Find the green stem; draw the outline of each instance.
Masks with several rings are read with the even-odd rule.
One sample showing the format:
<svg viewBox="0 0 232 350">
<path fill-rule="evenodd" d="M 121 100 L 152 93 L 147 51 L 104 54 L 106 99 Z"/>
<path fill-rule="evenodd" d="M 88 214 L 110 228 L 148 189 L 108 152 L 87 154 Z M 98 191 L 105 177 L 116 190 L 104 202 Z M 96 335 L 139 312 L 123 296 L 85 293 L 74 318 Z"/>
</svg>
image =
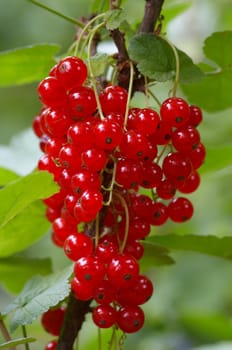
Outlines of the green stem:
<svg viewBox="0 0 232 350">
<path fill-rule="evenodd" d="M 0 318 L 0 332 L 1 332 L 3 337 L 5 341 L 10 341 L 12 340 L 9 333 L 3 320 L 3 319 Z M 10 350 L 16 350 L 16 347 L 11 347 Z M 1 318 L 1 314 L 0 316 Z"/>
<path fill-rule="evenodd" d="M 132 62 L 130 60 L 129 64 L 130 62 L 130 77 L 128 91 L 128 95 L 126 107 L 124 122 L 124 128 L 126 129 L 127 122 L 128 118 L 130 103 L 132 92 L 133 87 L 134 73 L 134 67 Z"/>
<path fill-rule="evenodd" d="M 127 242 L 129 231 L 129 212 L 127 204 L 124 198 L 119 193 L 115 192 L 114 195 L 118 197 L 121 202 L 122 205 L 125 211 L 125 231 L 124 235 L 123 240 L 120 247 L 120 253 L 123 253 L 124 250 Z"/>
<path fill-rule="evenodd" d="M 94 91 L 97 104 L 98 111 L 100 116 L 100 119 L 103 120 L 105 119 L 103 114 L 99 98 L 95 76 L 94 77 L 91 61 L 91 45 L 94 37 L 96 33 L 104 24 L 105 23 L 100 23 L 102 24 L 97 25 L 91 33 L 89 40 L 88 47 L 88 64 L 90 75 L 91 80 L 93 85 L 93 89 Z"/>
<path fill-rule="evenodd" d="M 26 327 L 25 325 L 22 325 L 22 329 L 23 337 L 26 338 L 27 338 L 27 334 Z M 30 350 L 29 344 L 27 343 L 25 343 L 25 350 Z"/>
<path fill-rule="evenodd" d="M 176 67 L 176 71 L 175 78 L 172 90 L 172 96 L 175 97 L 176 95 L 177 90 L 180 78 L 180 62 L 178 52 L 176 48 L 168 39 L 163 37 L 163 38 L 171 48 L 175 57 Z"/>
<path fill-rule="evenodd" d="M 159 107 L 161 106 L 161 103 L 154 93 L 149 89 L 148 88 L 149 95 L 155 100 Z"/>
<path fill-rule="evenodd" d="M 80 21 L 75 19 L 75 18 L 65 15 L 60 12 L 49 7 L 35 0 L 27 0 L 37 6 L 42 8 L 51 13 L 52 13 L 57 16 L 64 19 L 69 22 L 74 24 L 82 28 L 84 28 L 84 24 Z"/>
<path fill-rule="evenodd" d="M 81 41 L 83 38 L 86 32 L 89 28 L 95 21 L 104 17 L 105 17 L 105 14 L 100 14 L 90 20 L 86 25 L 81 28 L 83 28 L 79 37 L 76 44 L 75 52 L 77 53 L 79 49 Z"/>
</svg>

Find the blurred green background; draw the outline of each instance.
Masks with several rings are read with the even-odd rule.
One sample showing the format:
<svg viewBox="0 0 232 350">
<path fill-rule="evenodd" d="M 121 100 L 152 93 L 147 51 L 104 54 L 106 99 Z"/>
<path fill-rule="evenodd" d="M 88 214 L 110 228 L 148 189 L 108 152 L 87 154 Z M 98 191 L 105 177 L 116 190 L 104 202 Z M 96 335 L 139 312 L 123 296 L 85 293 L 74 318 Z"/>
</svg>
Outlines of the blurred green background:
<svg viewBox="0 0 232 350">
<path fill-rule="evenodd" d="M 232 263 L 224 260 L 192 253 L 173 253 L 176 264 L 172 266 L 150 268 L 147 272 L 155 284 L 155 292 L 153 297 L 144 307 L 147 319 L 145 328 L 137 334 L 129 336 L 125 343 L 124 350 L 232 350 Z M 0 88 L 0 165 L 26 171 L 34 166 L 38 157 L 37 142 L 32 136 L 30 132 L 19 134 L 30 126 L 33 118 L 39 110 L 40 106 L 36 94 L 36 83 L 28 86 Z M 181 49 L 189 54 L 197 62 L 202 60 L 202 45 L 205 38 L 215 31 L 232 29 L 232 0 L 199 0 L 187 1 L 166 0 L 164 10 L 168 25 L 164 26 L 169 38 Z M 37 43 L 58 43 L 61 47 L 60 53 L 64 53 L 71 44 L 77 29 L 69 23 L 23 0 L 0 0 L 0 51 Z M 184 234 L 189 233 L 205 235 L 211 234 L 219 236 L 231 235 L 232 215 L 231 167 L 223 171 L 202 175 L 202 185 L 196 194 L 191 195 L 195 208 L 195 217 L 189 222 L 181 225 L 171 224 L 166 225 L 158 232 Z M 232 136 L 232 123 L 231 119 L 232 109 L 215 113 L 204 113 L 204 121 L 200 129 L 203 141 L 207 147 L 230 143 Z M 44 257 L 51 256 L 55 271 L 68 263 L 59 250 L 53 247 L 48 236 L 23 253 L 24 257 Z M 88 14 L 91 2 L 87 0 L 44 0 L 43 3 L 73 17 L 79 18 Z M 97 330 L 90 322 L 86 322 L 80 341 L 80 350 L 89 350 L 96 349 Z M 29 335 L 37 337 L 38 341 L 30 346 L 31 350 L 43 349 L 46 342 L 50 337 L 42 330 L 39 321 L 27 328 Z M 139 21 L 145 1 L 130 0 L 125 3 L 130 13 L 129 21 Z M 1 310 L 12 297 L 3 288 L 0 295 L 0 304 Z M 166 94 L 167 87 L 165 84 L 160 91 L 161 96 Z M 103 337 L 107 338 L 108 332 L 103 332 Z"/>
</svg>

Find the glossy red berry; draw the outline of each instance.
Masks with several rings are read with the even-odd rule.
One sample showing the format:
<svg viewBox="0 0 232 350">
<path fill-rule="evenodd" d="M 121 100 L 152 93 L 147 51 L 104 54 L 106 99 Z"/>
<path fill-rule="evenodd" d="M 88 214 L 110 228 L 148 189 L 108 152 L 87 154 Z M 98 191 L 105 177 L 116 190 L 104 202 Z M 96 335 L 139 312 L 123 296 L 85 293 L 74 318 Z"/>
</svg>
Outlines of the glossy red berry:
<svg viewBox="0 0 232 350">
<path fill-rule="evenodd" d="M 144 156 L 145 156 L 148 149 L 148 141 L 146 137 L 142 134 L 133 130 L 132 130 L 125 132 L 123 136 L 119 148 L 120 146 L 120 151 L 123 157 L 136 160 L 140 159 L 142 160 Z"/>
<path fill-rule="evenodd" d="M 182 153 L 187 155 L 193 150 L 198 147 L 198 145 L 200 142 L 200 135 L 198 131 L 194 127 L 190 126 L 186 127 L 183 127 L 175 130 L 172 134 L 172 141 L 173 145 L 176 149 L 178 151 Z"/>
<path fill-rule="evenodd" d="M 91 213 L 95 213 L 99 212 L 103 205 L 103 197 L 101 192 L 97 190 L 92 189 L 88 189 L 84 191 L 80 199 L 80 204 L 85 212 Z"/>
<path fill-rule="evenodd" d="M 164 158 L 162 168 L 165 175 L 169 180 L 175 184 L 176 183 L 180 183 L 184 181 L 191 173 L 193 169 L 192 164 L 188 157 L 178 152 L 173 152 L 175 153 L 170 153 Z"/>
<path fill-rule="evenodd" d="M 166 200 L 173 198 L 176 192 L 176 187 L 167 179 L 162 179 L 164 180 L 160 181 L 156 188 L 156 192 L 159 197 L 160 198 Z"/>
<path fill-rule="evenodd" d="M 112 113 L 120 113 L 124 115 L 125 114 L 128 95 L 126 90 L 123 88 L 119 86 L 113 86 L 111 85 L 106 87 L 99 97 L 103 112 L 106 115 Z"/>
<path fill-rule="evenodd" d="M 94 323 L 100 328 L 108 328 L 114 325 L 116 321 L 116 311 L 112 306 L 108 305 L 100 305 L 96 307 L 95 307 L 92 314 L 92 318 Z"/>
<path fill-rule="evenodd" d="M 105 275 L 105 267 L 104 263 L 97 258 L 92 256 L 87 256 L 81 258 L 77 260 L 74 266 L 74 274 L 77 279 L 81 281 L 88 282 L 93 288 L 97 284 L 102 281 Z"/>
<path fill-rule="evenodd" d="M 75 233 L 77 234 L 72 234 L 67 237 L 64 243 L 64 251 L 67 257 L 72 260 L 75 261 L 82 257 L 87 256 L 92 254 L 93 250 L 93 243 L 91 238 L 84 233 Z"/>
<path fill-rule="evenodd" d="M 93 286 L 88 282 L 90 281 L 81 280 L 81 281 L 76 277 L 74 277 L 71 281 L 71 288 L 77 300 L 88 300 L 93 298 Z"/>
<path fill-rule="evenodd" d="M 196 127 L 202 122 L 203 117 L 201 109 L 198 106 L 192 105 L 189 106 L 190 114 L 188 124 L 193 126 Z"/>
<path fill-rule="evenodd" d="M 107 305 L 115 301 L 116 295 L 116 291 L 114 287 L 112 286 L 108 280 L 102 280 L 97 286 L 94 290 L 93 295 L 93 297 L 97 303 L 103 305 Z"/>
<path fill-rule="evenodd" d="M 168 123 L 171 127 L 175 127 L 177 128 L 185 124 L 189 119 L 190 114 L 189 107 L 187 103 L 184 99 L 176 97 L 172 97 L 167 99 L 162 103 L 160 111 L 161 116 L 162 120 Z"/>
<path fill-rule="evenodd" d="M 80 150 L 84 150 L 89 148 L 92 147 L 93 143 L 93 135 L 91 127 L 86 123 L 84 122 L 77 122 L 69 127 L 67 134 L 67 138 L 68 142 L 72 144 L 78 148 Z"/>
<path fill-rule="evenodd" d="M 107 270 L 107 276 L 110 282 L 114 287 L 119 288 L 130 286 L 134 279 L 139 273 L 139 265 L 135 258 L 131 256 L 124 254 L 119 255 L 115 256 L 109 264 Z"/>
<path fill-rule="evenodd" d="M 131 287 L 131 288 L 119 290 L 117 294 L 117 300 L 122 306 L 131 305 L 131 306 L 136 305 L 141 305 L 147 302 L 151 297 L 153 293 L 153 285 L 150 279 L 147 277 L 143 275 L 138 275 Z"/>
<path fill-rule="evenodd" d="M 101 171 L 105 166 L 107 161 L 107 156 L 105 151 L 101 149 L 94 148 L 90 148 L 82 152 L 81 158 L 82 160 L 82 166 L 88 170 L 88 171 L 95 172 Z"/>
<path fill-rule="evenodd" d="M 143 327 L 145 318 L 143 310 L 138 306 L 124 306 L 126 307 L 121 307 L 117 313 L 117 324 L 118 326 L 123 332 L 128 333 L 132 333 L 136 332 L 142 328 Z"/>
<path fill-rule="evenodd" d="M 200 175 L 196 172 L 198 171 L 193 171 L 187 178 L 184 182 L 184 183 L 179 186 L 178 189 L 180 192 L 185 193 L 191 193 L 195 191 L 199 186 L 200 184 Z"/>
<path fill-rule="evenodd" d="M 55 74 L 56 77 L 59 81 L 65 88 L 65 89 L 69 90 L 75 87 L 79 86 L 83 84 L 87 77 L 88 72 L 87 71 L 87 67 L 84 62 L 83 60 L 74 56 L 68 56 L 63 59 L 57 64 Z"/>
<path fill-rule="evenodd" d="M 66 308 L 61 307 L 60 308 L 54 309 L 50 309 L 44 313 L 43 314 L 41 320 L 41 322 L 45 330 L 49 333 L 56 336 L 59 335 L 62 325 L 64 319 L 65 309 Z"/>
<path fill-rule="evenodd" d="M 49 76 L 41 81 L 39 84 L 37 89 L 38 93 L 40 99 L 43 104 L 49 107 L 57 107 L 64 106 L 66 101 L 66 93 L 63 87 L 58 80 L 54 77 Z"/>
<path fill-rule="evenodd" d="M 103 241 L 98 244 L 95 250 L 95 254 L 99 259 L 100 260 L 107 264 L 108 263 L 112 260 L 114 256 L 118 254 L 118 247 L 116 244 L 116 243 L 108 241 L 109 240 L 105 239 Z"/>
<path fill-rule="evenodd" d="M 49 341 L 46 345 L 44 350 L 56 350 L 58 342 L 56 341 L 58 340 L 51 340 L 53 341 Z"/>
<path fill-rule="evenodd" d="M 168 210 L 165 204 L 164 204 L 160 202 L 153 202 L 151 208 L 151 215 L 149 219 L 149 222 L 151 225 L 158 226 L 162 225 L 167 221 L 168 217 Z"/>
<path fill-rule="evenodd" d="M 136 109 L 133 109 L 132 112 L 128 118 L 129 119 L 128 123 L 128 127 L 129 129 L 133 129 L 141 133 L 141 134 L 148 135 L 152 134 L 155 132 L 160 121 L 160 118 L 157 112 L 149 108 L 139 109 L 140 108 Z"/>
<path fill-rule="evenodd" d="M 192 203 L 187 198 L 181 197 L 177 197 L 179 198 L 175 198 L 169 203 L 168 208 L 168 213 L 171 220 L 178 223 L 184 222 L 188 220 L 192 217 L 194 210 Z"/>
<path fill-rule="evenodd" d="M 70 108 L 70 112 L 74 120 L 83 118 L 84 119 L 89 117 L 92 116 L 95 111 L 97 106 L 95 97 L 94 93 L 92 89 L 88 87 L 81 86 L 79 87 L 74 88 L 69 92 L 68 97 L 68 104 Z"/>
<path fill-rule="evenodd" d="M 128 159 L 121 159 L 117 162 L 116 177 L 116 181 L 126 189 L 134 188 L 135 189 L 139 186 L 142 180 L 142 171 L 141 166 L 137 161 Z"/>
<path fill-rule="evenodd" d="M 158 125 L 156 130 L 154 134 L 151 135 L 149 139 L 152 143 L 154 143 L 158 145 L 164 145 L 168 144 L 171 140 L 172 128 L 170 124 L 166 121 L 161 120 Z"/>
<path fill-rule="evenodd" d="M 106 120 L 98 122 L 95 126 L 93 131 L 95 136 L 94 140 L 97 147 L 101 149 L 108 150 L 112 150 L 118 146 L 122 138 L 123 134 L 121 126 L 119 124 L 106 119 Z"/>
</svg>

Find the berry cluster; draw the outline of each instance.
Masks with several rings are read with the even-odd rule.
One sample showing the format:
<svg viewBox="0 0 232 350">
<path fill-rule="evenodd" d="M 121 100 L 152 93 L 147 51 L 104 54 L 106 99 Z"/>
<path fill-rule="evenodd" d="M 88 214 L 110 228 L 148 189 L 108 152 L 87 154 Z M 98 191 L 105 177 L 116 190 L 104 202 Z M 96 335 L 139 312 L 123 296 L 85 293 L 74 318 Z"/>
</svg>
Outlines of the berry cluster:
<svg viewBox="0 0 232 350">
<path fill-rule="evenodd" d="M 163 102 L 159 113 L 150 108 L 128 108 L 128 92 L 121 87 L 109 85 L 98 94 L 87 83 L 87 68 L 84 62 L 76 57 L 66 57 L 52 68 L 48 77 L 41 81 L 38 87 L 38 93 L 43 106 L 40 115 L 35 117 L 33 127 L 36 134 L 40 139 L 40 146 L 44 154 L 38 162 L 38 168 L 52 173 L 60 188 L 59 192 L 44 200 L 47 218 L 52 224 L 52 240 L 58 246 L 63 247 L 65 255 L 74 262 L 74 275 L 71 284 L 75 296 L 80 300 L 94 299 L 97 304 L 92 313 L 93 320 L 98 327 L 107 328 L 115 325 L 123 331 L 129 333 L 135 332 L 143 326 L 144 314 L 140 306 L 150 298 L 153 292 L 152 282 L 145 276 L 140 274 L 138 261 L 143 257 L 143 246 L 140 242 L 149 235 L 152 226 L 161 226 L 169 219 L 180 224 L 193 216 L 193 206 L 189 199 L 182 195 L 177 197 L 176 193 L 189 194 L 196 190 L 201 180 L 197 170 L 203 163 L 205 156 L 205 149 L 197 129 L 202 119 L 201 110 L 196 106 L 190 106 L 183 98 L 171 97 Z"/>
</svg>

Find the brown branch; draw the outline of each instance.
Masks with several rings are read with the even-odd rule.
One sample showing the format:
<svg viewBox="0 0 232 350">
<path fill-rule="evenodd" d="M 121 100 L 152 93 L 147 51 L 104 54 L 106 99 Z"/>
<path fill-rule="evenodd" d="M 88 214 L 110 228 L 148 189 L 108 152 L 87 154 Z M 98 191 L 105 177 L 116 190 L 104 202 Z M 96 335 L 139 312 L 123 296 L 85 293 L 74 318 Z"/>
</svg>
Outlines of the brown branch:
<svg viewBox="0 0 232 350">
<path fill-rule="evenodd" d="M 85 316 L 90 310 L 90 306 L 91 300 L 83 301 L 77 300 L 74 296 L 72 292 L 70 295 L 68 304 L 63 325 L 60 336 L 58 341 L 57 350 L 73 350 L 73 345 L 78 334 L 85 320 Z"/>
<path fill-rule="evenodd" d="M 143 20 L 142 21 L 139 32 L 143 32 L 147 33 L 154 32 L 154 30 L 156 23 L 158 20 L 160 16 L 161 11 L 164 1 L 165 0 L 146 0 L 146 2 Z"/>
</svg>

